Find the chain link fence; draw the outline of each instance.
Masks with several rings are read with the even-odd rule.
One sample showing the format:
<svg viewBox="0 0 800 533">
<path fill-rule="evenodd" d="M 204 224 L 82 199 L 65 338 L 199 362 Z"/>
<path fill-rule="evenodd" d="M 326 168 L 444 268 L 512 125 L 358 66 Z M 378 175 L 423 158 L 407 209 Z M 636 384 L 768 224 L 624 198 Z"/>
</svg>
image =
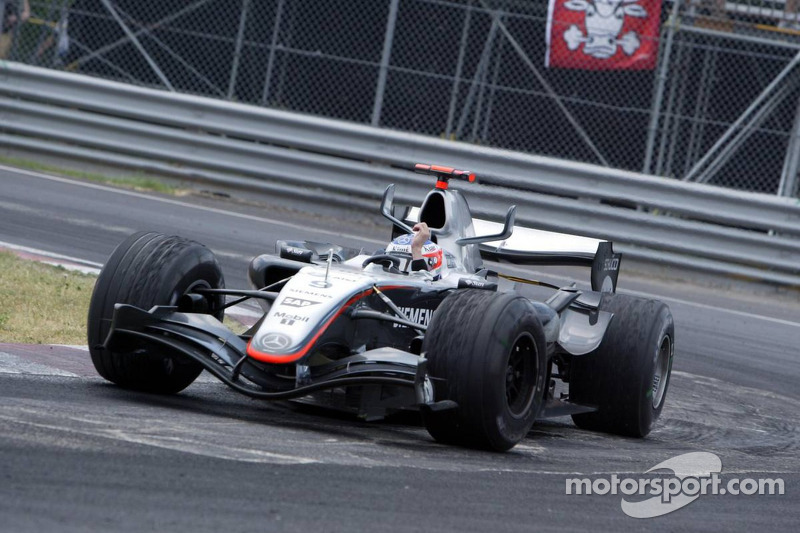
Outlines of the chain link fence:
<svg viewBox="0 0 800 533">
<path fill-rule="evenodd" d="M 541 0 L 41 0 L 0 0 L 5 14 L 17 13 L 15 24 L 4 24 L 10 59 L 34 65 L 63 69 L 130 83 L 328 117 L 484 145 L 586 162 L 744 190 L 796 197 L 800 133 L 800 43 L 799 0 L 672 0 Z M 617 69 L 586 63 L 610 55 L 622 61 Z M 645 62 L 634 62 L 643 50 L 650 50 Z M 31 15 L 25 22 L 20 15 L 28 3 Z M 651 34 L 640 28 L 652 23 Z"/>
</svg>

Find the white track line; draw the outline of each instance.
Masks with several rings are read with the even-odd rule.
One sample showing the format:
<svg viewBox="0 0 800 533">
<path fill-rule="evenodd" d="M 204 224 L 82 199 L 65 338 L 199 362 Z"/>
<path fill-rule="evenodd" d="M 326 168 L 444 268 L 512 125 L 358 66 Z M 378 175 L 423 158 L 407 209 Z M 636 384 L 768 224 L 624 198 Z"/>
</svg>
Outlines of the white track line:
<svg viewBox="0 0 800 533">
<path fill-rule="evenodd" d="M 22 252 L 46 257 L 50 259 L 56 259 L 73 262 L 77 264 L 99 269 L 102 268 L 103 264 L 90 261 L 70 256 L 34 248 L 14 244 L 6 242 L 0 241 L 0 248 L 5 248 L 14 251 Z"/>
<path fill-rule="evenodd" d="M 309 229 L 303 225 L 204 206 L 117 188 L 48 175 L 32 171 L 0 165 L 0 169 L 37 178 L 88 188 L 106 191 L 112 193 L 213 213 L 246 220 L 287 227 L 294 229 Z M 800 327 L 800 323 L 757 314 L 723 308 L 661 295 L 637 291 L 621 291 L 631 294 L 648 298 L 653 298 L 706 310 L 712 310 L 736 316 L 760 320 L 792 327 Z M 386 245 L 386 241 L 368 238 L 352 234 L 337 232 L 318 228 L 314 228 L 315 232 Z M 547 277 L 572 281 L 572 278 L 546 273 L 504 266 L 504 269 Z"/>
<path fill-rule="evenodd" d="M 706 310 L 712 310 L 746 318 L 751 318 L 765 321 L 792 327 L 800 327 L 800 323 L 782 319 L 735 310 L 684 300 L 667 296 L 653 295 L 638 291 L 626 290 L 621 292 L 637 296 L 649 298 L 656 298 L 666 302 L 670 302 Z"/>
<path fill-rule="evenodd" d="M 19 255 L 25 259 L 33 260 L 45 264 L 66 269 L 66 270 L 79 272 L 84 274 L 99 275 L 102 264 L 43 250 L 18 245 L 0 241 L 0 251 L 9 250 Z"/>
</svg>

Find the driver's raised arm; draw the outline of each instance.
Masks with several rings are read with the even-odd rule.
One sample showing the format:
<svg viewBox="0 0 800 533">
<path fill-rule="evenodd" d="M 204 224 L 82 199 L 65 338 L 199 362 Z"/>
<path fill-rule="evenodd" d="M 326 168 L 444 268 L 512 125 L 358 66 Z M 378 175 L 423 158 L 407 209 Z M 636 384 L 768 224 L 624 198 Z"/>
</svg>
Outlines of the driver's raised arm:
<svg viewBox="0 0 800 533">
<path fill-rule="evenodd" d="M 412 261 L 411 266 L 411 271 L 428 270 L 428 266 L 423 256 L 423 247 L 430 238 L 431 234 L 430 230 L 427 224 L 423 222 L 419 222 L 412 229 L 414 232 L 414 236 L 411 243 Z"/>
</svg>

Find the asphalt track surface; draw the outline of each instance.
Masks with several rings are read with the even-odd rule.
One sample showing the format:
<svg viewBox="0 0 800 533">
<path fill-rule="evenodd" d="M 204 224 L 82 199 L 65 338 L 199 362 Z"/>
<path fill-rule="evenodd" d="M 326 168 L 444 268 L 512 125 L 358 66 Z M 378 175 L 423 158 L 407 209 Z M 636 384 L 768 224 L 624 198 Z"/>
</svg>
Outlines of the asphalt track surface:
<svg viewBox="0 0 800 533">
<path fill-rule="evenodd" d="M 0 531 L 291 531 L 432 530 L 461 531 L 752 530 L 756 528 L 795 530 L 800 522 L 800 386 L 800 304 L 795 297 L 774 297 L 771 290 L 729 291 L 679 280 L 627 274 L 623 263 L 619 291 L 660 298 L 669 304 L 676 322 L 676 352 L 672 380 L 661 419 L 647 440 L 628 439 L 578 430 L 568 418 L 537 423 L 528 438 L 508 454 L 495 454 L 436 445 L 413 416 L 372 424 L 304 405 L 248 400 L 205 376 L 178 396 L 162 397 L 126 391 L 102 381 L 94 372 L 86 351 L 74 348 L 31 348 L 0 344 Z M 165 197 L 0 168 L 0 242 L 39 249 L 101 264 L 125 235 L 146 228 L 201 240 L 219 255 L 228 286 L 244 286 L 246 264 L 253 255 L 270 250 L 277 238 L 320 240 L 377 250 L 385 240 L 389 227 L 375 218 L 326 206 L 324 214 L 308 214 L 312 206 L 280 204 L 264 207 L 195 196 Z M 707 495 L 670 514 L 653 519 L 631 519 L 620 510 L 621 495 L 565 495 L 566 478 L 649 477 L 645 472 L 660 462 L 686 452 L 711 452 L 721 457 L 723 482 L 733 478 L 781 478 L 786 486 L 784 496 Z M 567 275 L 585 279 L 585 271 L 511 270 L 563 285 Z"/>
</svg>

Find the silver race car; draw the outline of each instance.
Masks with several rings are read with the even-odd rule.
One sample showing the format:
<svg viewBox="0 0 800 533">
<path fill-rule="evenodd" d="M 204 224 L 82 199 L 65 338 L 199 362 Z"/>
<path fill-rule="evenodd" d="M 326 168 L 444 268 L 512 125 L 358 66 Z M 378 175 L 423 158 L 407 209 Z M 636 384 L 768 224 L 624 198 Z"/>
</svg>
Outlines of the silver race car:
<svg viewBox="0 0 800 533">
<path fill-rule="evenodd" d="M 394 186 L 388 186 L 384 194 L 380 212 L 392 223 L 392 245 L 372 255 L 333 244 L 303 241 L 277 241 L 276 254 L 256 256 L 249 266 L 250 289 L 225 289 L 222 273 L 213 253 L 201 244 L 180 237 L 148 232 L 133 234 L 116 248 L 101 272 L 92 296 L 88 319 L 88 339 L 92 360 L 100 376 L 123 387 L 163 394 L 177 393 L 191 384 L 204 368 L 236 391 L 270 401 L 302 398 L 375 420 L 399 410 L 417 409 L 429 434 L 442 443 L 506 451 L 524 438 L 538 418 L 571 415 L 578 427 L 642 438 L 649 433 L 664 404 L 673 359 L 674 329 L 671 313 L 665 303 L 615 293 L 621 257 L 608 242 L 514 226 L 515 208 L 511 206 L 502 224 L 473 218 L 464 195 L 448 186 L 451 179 L 474 180 L 474 174 L 445 167 L 417 164 L 417 171 L 435 176 L 436 184 L 418 207 L 393 206 Z M 492 270 L 483 260 L 524 264 L 585 265 L 591 269 L 591 290 L 556 286 Z M 224 309 L 250 298 L 260 303 L 264 315 L 245 334 L 237 335 L 222 323 Z M 425 221 L 433 234 L 425 250 L 427 268 L 414 270 L 407 246 L 415 223 Z M 525 295 L 533 284 L 550 294 L 542 302 Z"/>
</svg>

